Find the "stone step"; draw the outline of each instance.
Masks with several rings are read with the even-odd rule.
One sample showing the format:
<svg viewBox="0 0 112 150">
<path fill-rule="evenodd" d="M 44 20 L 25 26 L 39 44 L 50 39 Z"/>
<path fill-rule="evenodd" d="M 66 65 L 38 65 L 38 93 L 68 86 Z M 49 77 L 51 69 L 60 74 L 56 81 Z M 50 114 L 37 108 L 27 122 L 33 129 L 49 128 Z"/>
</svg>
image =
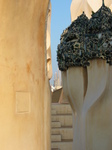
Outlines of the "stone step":
<svg viewBox="0 0 112 150">
<path fill-rule="evenodd" d="M 51 127 L 54 128 L 60 128 L 61 127 L 61 123 L 57 121 L 53 121 L 55 122 L 51 122 Z"/>
<path fill-rule="evenodd" d="M 70 142 L 52 142 L 51 145 L 52 150 L 56 150 L 57 147 L 57 150 L 72 150 L 72 147 L 73 141 L 68 141 Z"/>
<path fill-rule="evenodd" d="M 51 148 L 51 150 L 61 150 L 58 148 Z"/>
<path fill-rule="evenodd" d="M 62 127 L 63 125 L 64 127 L 68 126 L 72 126 L 72 115 L 52 115 L 51 117 L 51 121 L 54 122 L 60 122 Z"/>
<path fill-rule="evenodd" d="M 58 148 L 51 148 L 51 150 L 61 150 Z"/>
<path fill-rule="evenodd" d="M 51 110 L 55 110 L 57 112 L 55 112 L 58 116 L 58 114 L 71 114 L 72 116 L 72 110 L 70 104 L 52 104 L 51 109 Z M 53 113 L 54 113 L 54 112 L 53 112 Z"/>
<path fill-rule="evenodd" d="M 52 135 L 56 134 L 61 135 L 61 139 L 64 140 L 73 140 L 73 129 L 71 128 L 52 128 L 51 131 L 51 135 Z"/>
<path fill-rule="evenodd" d="M 51 141 L 54 142 L 61 142 L 61 135 L 51 135 Z"/>
<path fill-rule="evenodd" d="M 56 111 L 57 110 L 51 109 L 51 115 L 56 115 L 57 114 Z"/>
</svg>

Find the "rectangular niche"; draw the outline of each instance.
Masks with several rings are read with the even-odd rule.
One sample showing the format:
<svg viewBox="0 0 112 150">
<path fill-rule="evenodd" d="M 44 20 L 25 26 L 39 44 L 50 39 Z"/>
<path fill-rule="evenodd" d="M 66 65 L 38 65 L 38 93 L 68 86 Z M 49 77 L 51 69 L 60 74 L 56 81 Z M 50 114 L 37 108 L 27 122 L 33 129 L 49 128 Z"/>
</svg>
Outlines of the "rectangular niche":
<svg viewBox="0 0 112 150">
<path fill-rule="evenodd" d="M 28 92 L 16 92 L 16 113 L 30 113 L 31 103 L 30 97 L 30 93 Z"/>
</svg>

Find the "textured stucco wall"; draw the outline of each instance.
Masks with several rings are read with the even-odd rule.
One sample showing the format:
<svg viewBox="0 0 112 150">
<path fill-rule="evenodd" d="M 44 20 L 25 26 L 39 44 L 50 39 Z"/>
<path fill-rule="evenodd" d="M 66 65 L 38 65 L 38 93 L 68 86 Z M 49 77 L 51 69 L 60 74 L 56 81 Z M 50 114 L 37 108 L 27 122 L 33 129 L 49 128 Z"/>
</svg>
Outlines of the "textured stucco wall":
<svg viewBox="0 0 112 150">
<path fill-rule="evenodd" d="M 50 96 L 48 80 L 45 70 L 45 24 L 46 16 L 48 5 L 48 0 L 18 0 L 20 1 L 12 0 L 0 0 L 0 62 L 0 150 L 45 150 L 50 149 L 50 140 L 49 136 L 50 128 L 50 100 Z"/>
</svg>

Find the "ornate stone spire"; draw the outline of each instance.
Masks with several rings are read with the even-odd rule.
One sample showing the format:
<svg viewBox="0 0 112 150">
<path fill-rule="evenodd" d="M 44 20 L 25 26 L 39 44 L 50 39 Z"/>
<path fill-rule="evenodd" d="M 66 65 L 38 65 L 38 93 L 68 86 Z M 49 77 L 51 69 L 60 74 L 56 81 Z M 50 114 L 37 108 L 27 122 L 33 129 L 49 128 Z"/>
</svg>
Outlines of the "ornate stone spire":
<svg viewBox="0 0 112 150">
<path fill-rule="evenodd" d="M 104 0 L 102 0 L 102 6 L 105 6 Z"/>
</svg>

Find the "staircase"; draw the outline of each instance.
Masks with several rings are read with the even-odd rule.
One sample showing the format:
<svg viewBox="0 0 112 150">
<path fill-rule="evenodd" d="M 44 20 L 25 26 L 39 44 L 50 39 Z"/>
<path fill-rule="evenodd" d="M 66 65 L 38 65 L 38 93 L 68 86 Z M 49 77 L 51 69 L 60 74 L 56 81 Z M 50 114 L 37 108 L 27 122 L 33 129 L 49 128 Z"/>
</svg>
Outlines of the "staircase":
<svg viewBox="0 0 112 150">
<path fill-rule="evenodd" d="M 52 113 L 51 119 L 52 123 L 51 121 L 51 149 L 54 150 L 72 150 L 73 136 L 72 119 L 72 112 L 71 108 L 69 104 L 54 104 L 53 102 L 52 106 L 51 115 Z"/>
</svg>

